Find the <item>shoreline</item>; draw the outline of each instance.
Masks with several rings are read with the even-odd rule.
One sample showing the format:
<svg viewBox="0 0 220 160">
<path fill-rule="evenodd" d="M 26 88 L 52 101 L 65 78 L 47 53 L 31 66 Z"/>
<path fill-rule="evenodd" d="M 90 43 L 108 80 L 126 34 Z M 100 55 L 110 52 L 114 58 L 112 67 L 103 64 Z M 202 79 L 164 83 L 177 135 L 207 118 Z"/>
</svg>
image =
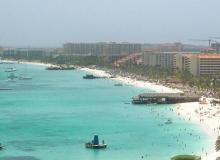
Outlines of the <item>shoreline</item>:
<svg viewBox="0 0 220 160">
<path fill-rule="evenodd" d="M 23 61 L 9 60 L 3 60 L 0 62 L 3 62 L 4 65 L 4 63 L 8 64 L 6 63 L 11 64 L 9 63 L 14 64 L 25 64 L 32 65 L 45 66 L 47 67 L 52 66 L 56 66 L 53 64 L 49 64 L 51 63 L 46 64 L 48 63 L 37 62 Z"/>
<path fill-rule="evenodd" d="M 23 61 L 18 63 L 22 64 L 35 65 L 48 67 L 51 66 L 56 66 L 52 64 L 48 64 L 39 62 L 27 62 Z"/>
<path fill-rule="evenodd" d="M 125 77 L 117 75 L 116 78 L 112 78 L 112 79 L 126 84 L 135 86 L 141 88 L 146 89 L 151 89 L 153 91 L 165 93 L 181 93 L 183 92 L 177 89 L 170 88 L 165 86 L 159 85 L 158 84 L 145 81 L 138 80 L 136 79 L 132 79 L 128 77 Z M 111 74 L 105 72 L 105 71 L 97 69 L 83 68 L 79 69 L 93 74 L 97 76 L 104 77 L 111 77 Z"/>
<path fill-rule="evenodd" d="M 211 103 L 212 98 L 206 98 L 206 101 L 203 105 L 198 102 L 179 103 L 175 105 L 174 112 L 178 115 L 192 123 L 194 123 L 200 126 L 203 131 L 208 135 L 210 139 L 213 143 L 213 145 L 212 149 L 208 151 L 204 149 L 204 153 L 201 156 L 203 160 L 214 160 L 218 157 L 220 156 L 220 153 L 215 151 L 214 148 L 215 142 L 217 138 L 220 133 L 220 106 L 213 107 Z M 117 77 L 112 79 L 123 83 L 132 85 L 137 87 L 151 89 L 154 91 L 162 93 L 164 92 L 169 93 L 178 93 L 183 92 L 180 90 L 171 88 L 164 86 L 161 84 L 157 84 L 145 81 L 142 81 L 134 79 L 128 78 L 129 77 L 115 76 Z M 80 69 L 83 71 L 85 71 L 98 76 L 103 76 L 110 77 L 111 75 L 105 71 L 97 69 L 83 68 Z M 215 114 L 215 116 L 212 115 Z"/>
<path fill-rule="evenodd" d="M 213 145 L 209 151 L 206 150 L 201 156 L 202 156 L 202 160 L 214 160 L 218 157 L 220 157 L 220 152 L 216 152 L 215 149 L 215 140 L 216 142 L 218 136 L 220 133 L 220 106 L 214 106 L 209 102 L 213 99 L 210 98 L 207 98 L 207 102 L 203 104 L 197 102 L 183 103 L 177 104 L 174 110 L 175 111 L 177 115 L 182 117 L 186 120 L 200 126 L 203 131 L 208 135 Z"/>
<path fill-rule="evenodd" d="M 217 137 L 220 133 L 220 106 L 217 106 L 213 107 L 211 103 L 210 103 L 212 99 L 210 98 L 206 98 L 206 103 L 202 104 L 199 104 L 199 102 L 181 103 L 175 105 L 174 111 L 175 113 L 183 118 L 199 125 L 210 138 L 211 141 L 213 141 L 213 149 L 214 147 L 214 142 L 216 141 Z M 150 89 L 157 92 L 164 93 L 178 93 L 183 92 L 180 90 L 171 88 L 161 85 L 163 84 L 158 84 L 146 81 L 143 81 L 122 76 L 117 75 L 116 78 L 111 78 L 114 80 L 122 83 L 131 85 L 142 88 Z M 85 67 L 81 67 L 83 68 L 78 68 L 79 70 L 87 72 L 93 74 L 97 76 L 106 77 L 110 77 L 111 75 L 112 74 L 106 72 L 106 71 L 99 69 L 93 69 Z M 207 151 L 202 155 L 202 160 L 214 160 L 218 157 L 220 157 L 220 152 L 216 152 L 212 149 L 211 151 Z M 56 66 L 53 64 L 47 64 L 39 62 L 17 61 L 6 60 L 5 62 L 16 62 L 22 64 L 26 64 L 44 66 L 46 67 L 51 66 Z"/>
</svg>

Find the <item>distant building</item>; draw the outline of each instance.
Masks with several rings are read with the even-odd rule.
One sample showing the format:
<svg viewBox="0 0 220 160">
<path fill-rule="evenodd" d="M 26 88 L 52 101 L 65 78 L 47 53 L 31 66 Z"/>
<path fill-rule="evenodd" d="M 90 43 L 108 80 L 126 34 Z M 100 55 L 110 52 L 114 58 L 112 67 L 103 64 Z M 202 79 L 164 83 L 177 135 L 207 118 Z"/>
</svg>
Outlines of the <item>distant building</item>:
<svg viewBox="0 0 220 160">
<path fill-rule="evenodd" d="M 0 48 L 0 55 L 4 55 L 3 54 L 4 49 L 1 47 Z"/>
<path fill-rule="evenodd" d="M 31 58 L 38 57 L 51 56 L 56 54 L 60 54 L 61 53 L 60 49 L 52 48 L 4 48 L 4 50 L 2 54 L 5 56 L 9 56 L 24 57 L 30 57 L 28 58 L 33 57 Z"/>
<path fill-rule="evenodd" d="M 149 66 L 159 66 L 164 68 L 168 67 L 166 68 L 178 69 L 182 71 L 187 71 L 196 76 L 205 75 L 215 75 L 220 74 L 220 54 L 212 53 L 203 53 L 193 52 L 189 53 L 185 52 L 149 52 L 145 51 L 144 53 L 143 51 L 143 64 Z"/>
<path fill-rule="evenodd" d="M 201 53 L 210 53 L 208 54 L 213 53 L 211 54 L 216 53 L 216 49 L 215 49 L 211 47 L 207 48 L 205 48 L 201 50 Z"/>
<path fill-rule="evenodd" d="M 146 45 L 148 44 L 142 45 L 142 46 L 144 50 L 146 50 L 156 52 L 182 52 L 184 47 L 185 46 L 181 43 L 177 42 L 178 43 L 164 43 L 158 44 Z"/>
<path fill-rule="evenodd" d="M 211 48 L 215 50 L 219 55 L 220 51 L 220 43 L 212 43 L 211 46 Z"/>
<path fill-rule="evenodd" d="M 207 54 L 201 53 L 203 54 L 177 54 L 175 57 L 174 64 L 175 68 L 177 68 L 181 70 L 185 70 L 196 76 L 203 75 L 215 75 L 220 74 L 220 54 Z"/>
<path fill-rule="evenodd" d="M 71 55 L 78 55 L 83 56 L 87 55 L 100 56 L 116 56 L 125 55 L 133 53 L 137 53 L 142 51 L 141 48 L 141 44 L 129 43 L 116 43 L 112 42 L 110 43 L 101 42 L 97 43 L 67 43 L 63 45 L 64 54 Z"/>
<path fill-rule="evenodd" d="M 199 52 L 205 48 L 207 47 L 203 46 L 200 46 L 187 44 L 183 44 L 178 42 L 176 43 L 169 43 L 153 44 L 143 44 L 142 47 L 143 51 L 147 51 L 160 52 Z"/>
<path fill-rule="evenodd" d="M 213 75 L 220 74 L 220 55 L 218 54 L 200 54 L 198 57 L 198 64 L 199 64 L 198 69 L 199 71 L 198 70 L 199 75 Z"/>
<path fill-rule="evenodd" d="M 174 58 L 174 68 L 177 69 L 181 70 L 182 71 L 187 71 L 194 75 L 198 75 L 198 69 L 197 71 L 198 62 L 197 55 L 199 54 L 194 54 L 191 53 L 187 54 L 176 54 Z"/>
<path fill-rule="evenodd" d="M 149 52 L 145 51 L 144 53 L 143 51 L 143 64 L 149 66 L 159 66 L 164 67 L 173 68 L 174 64 L 173 65 L 174 61 L 174 56 L 179 52 Z"/>
</svg>

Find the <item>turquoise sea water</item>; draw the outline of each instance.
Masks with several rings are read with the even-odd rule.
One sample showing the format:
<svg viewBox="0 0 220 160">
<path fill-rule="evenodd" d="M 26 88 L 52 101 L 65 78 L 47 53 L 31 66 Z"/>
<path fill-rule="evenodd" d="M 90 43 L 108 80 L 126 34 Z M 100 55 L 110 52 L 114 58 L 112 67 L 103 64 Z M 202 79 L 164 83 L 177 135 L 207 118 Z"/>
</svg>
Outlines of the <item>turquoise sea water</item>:
<svg viewBox="0 0 220 160">
<path fill-rule="evenodd" d="M 194 153 L 199 154 L 202 152 L 202 147 L 208 148 L 212 145 L 207 135 L 202 131 L 200 127 L 192 123 L 183 120 L 170 110 L 174 105 L 136 105 L 128 104 L 132 96 L 147 91 L 133 86 L 114 87 L 116 82 L 108 79 L 88 80 L 83 80 L 81 77 L 87 73 L 78 70 L 74 71 L 46 71 L 43 66 L 26 65 L 16 64 L 17 74 L 24 73 L 34 78 L 29 81 L 6 82 L 7 73 L 3 72 L 7 67 L 13 65 L 0 65 L 0 88 L 5 87 L 14 89 L 10 91 L 0 91 L 0 142 L 6 146 L 6 150 L 0 151 L 0 160 L 75 160 L 79 159 L 88 160 L 137 160 L 141 159 L 158 160 L 167 160 L 172 156 L 176 154 Z M 92 150 L 84 148 L 84 143 L 92 139 L 94 134 L 99 134 L 101 141 L 103 138 L 108 145 L 107 150 Z M 163 124 L 168 118 L 172 118 L 173 124 L 160 126 L 159 124 Z"/>
</svg>

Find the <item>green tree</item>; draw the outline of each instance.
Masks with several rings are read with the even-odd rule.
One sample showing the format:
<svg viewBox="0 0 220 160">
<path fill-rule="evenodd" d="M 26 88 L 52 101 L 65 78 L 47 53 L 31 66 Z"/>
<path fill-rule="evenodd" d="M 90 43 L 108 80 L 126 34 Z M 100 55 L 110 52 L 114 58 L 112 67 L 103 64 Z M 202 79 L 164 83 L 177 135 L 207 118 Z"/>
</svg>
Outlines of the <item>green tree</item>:
<svg viewBox="0 0 220 160">
<path fill-rule="evenodd" d="M 216 141 L 215 146 L 216 151 L 220 151 L 220 137 L 219 135 Z"/>
</svg>

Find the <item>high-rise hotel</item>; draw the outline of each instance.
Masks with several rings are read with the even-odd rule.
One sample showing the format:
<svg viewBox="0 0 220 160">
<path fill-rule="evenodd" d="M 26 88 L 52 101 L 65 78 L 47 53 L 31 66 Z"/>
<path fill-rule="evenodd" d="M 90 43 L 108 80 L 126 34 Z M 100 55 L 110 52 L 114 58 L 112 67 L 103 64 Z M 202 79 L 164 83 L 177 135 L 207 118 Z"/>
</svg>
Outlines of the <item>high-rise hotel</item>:
<svg viewBox="0 0 220 160">
<path fill-rule="evenodd" d="M 178 69 L 182 71 L 188 71 L 192 74 L 196 76 L 205 75 L 220 75 L 220 54 L 214 53 L 203 53 L 193 52 L 189 53 L 185 52 L 144 52 L 143 55 L 143 64 L 147 66 L 157 66 L 175 69 Z"/>
<path fill-rule="evenodd" d="M 141 46 L 141 44 L 135 43 L 118 43 L 112 42 L 108 43 L 104 42 L 101 42 L 97 43 L 67 43 L 63 45 L 64 54 L 73 55 L 85 56 L 85 55 L 104 56 L 110 56 L 125 55 L 133 53 L 138 53 L 142 51 Z"/>
<path fill-rule="evenodd" d="M 190 72 L 191 73 L 196 76 L 201 75 L 215 75 L 220 74 L 220 54 L 214 54 L 216 53 L 210 54 L 201 53 L 199 54 L 179 54 L 175 55 L 174 63 L 175 67 L 181 70 L 185 70 Z"/>
</svg>

